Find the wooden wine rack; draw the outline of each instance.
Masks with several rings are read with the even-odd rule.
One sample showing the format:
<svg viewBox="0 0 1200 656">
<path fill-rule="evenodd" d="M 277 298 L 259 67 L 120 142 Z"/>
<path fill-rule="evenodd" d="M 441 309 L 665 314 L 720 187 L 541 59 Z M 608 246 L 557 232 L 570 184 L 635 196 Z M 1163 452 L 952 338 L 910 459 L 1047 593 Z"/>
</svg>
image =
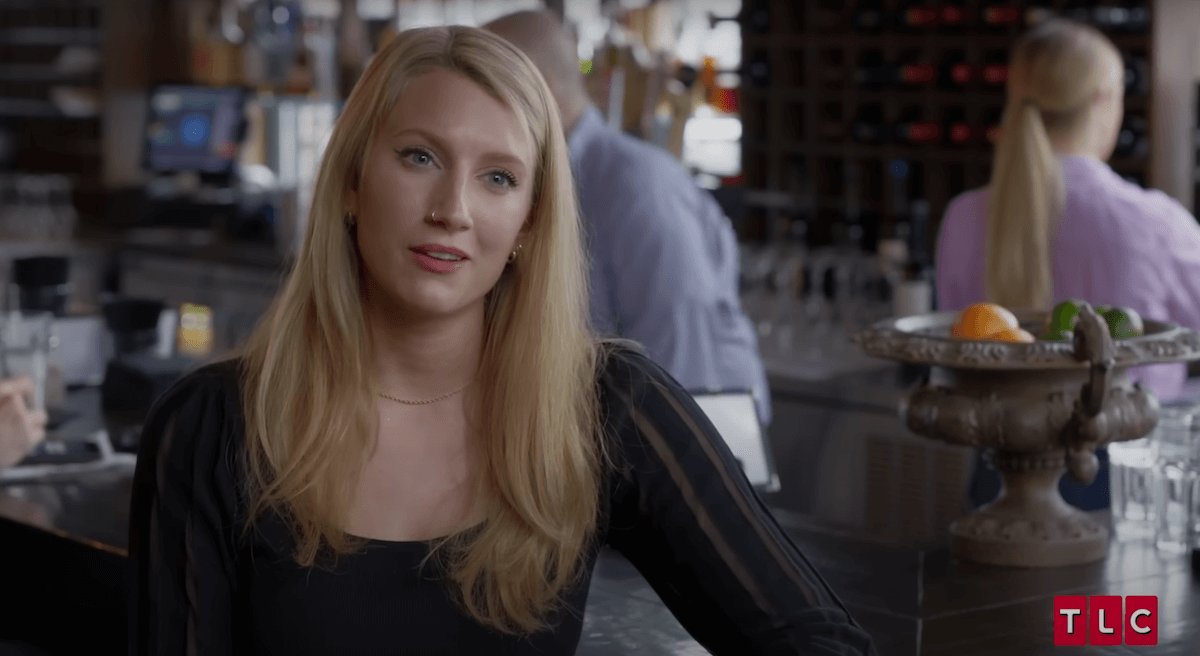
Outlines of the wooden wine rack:
<svg viewBox="0 0 1200 656">
<path fill-rule="evenodd" d="M 885 126 L 913 113 L 941 123 L 950 111 L 959 112 L 967 124 L 983 129 L 998 122 L 1005 98 L 1004 84 L 990 85 L 978 80 L 955 90 L 939 86 L 871 89 L 855 84 L 855 69 L 868 51 L 881 51 L 884 62 L 917 61 L 941 67 L 952 58 L 977 66 L 1006 62 L 1013 43 L 1028 25 L 989 26 L 980 19 L 983 8 L 1000 4 L 1015 6 L 1022 13 L 1034 6 L 1063 11 L 1082 4 L 1071 0 L 963 0 L 966 22 L 955 31 L 937 27 L 903 30 L 889 21 L 875 34 L 856 31 L 851 20 L 867 0 L 766 0 L 769 30 L 754 30 L 749 15 L 755 8 L 755 0 L 742 0 L 743 57 L 740 108 L 743 122 L 742 163 L 747 209 L 738 224 L 739 236 L 749 241 L 778 240 L 798 218 L 807 221 L 809 241 L 826 242 L 833 226 L 856 213 L 866 232 L 887 235 L 903 215 L 904 204 L 894 201 L 898 191 L 911 200 L 922 199 L 929 203 L 928 252 L 932 252 L 937 229 L 948 202 L 959 193 L 985 185 L 989 179 L 993 147 L 985 137 L 967 144 L 937 143 L 918 145 L 858 143 L 849 131 L 858 111 L 867 104 L 880 106 Z M 1146 94 L 1126 98 L 1126 115 L 1145 117 L 1149 153 L 1137 159 L 1114 159 L 1110 163 L 1115 171 L 1144 185 L 1154 183 L 1151 164 L 1159 140 L 1152 135 L 1152 85 L 1146 83 Z M 1147 79 L 1151 79 L 1153 27 L 1142 33 L 1105 31 L 1124 54 L 1144 60 Z M 886 13 L 912 5 L 896 0 L 883 0 L 882 8 Z M 757 86 L 748 67 L 765 62 L 767 73 L 764 85 L 760 66 Z M 897 167 L 909 171 L 905 189 L 897 189 L 902 179 L 892 174 Z M 1092 0 L 1086 4 L 1126 6 L 1117 0 Z M 929 0 L 924 5 L 943 7 L 945 0 Z M 1151 2 L 1149 26 L 1154 26 L 1155 4 Z"/>
</svg>

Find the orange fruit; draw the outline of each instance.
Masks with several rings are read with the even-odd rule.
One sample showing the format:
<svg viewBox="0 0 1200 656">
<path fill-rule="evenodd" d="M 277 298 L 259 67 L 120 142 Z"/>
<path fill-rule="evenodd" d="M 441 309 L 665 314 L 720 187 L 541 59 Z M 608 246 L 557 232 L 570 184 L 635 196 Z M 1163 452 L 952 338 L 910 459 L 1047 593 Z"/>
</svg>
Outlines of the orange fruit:
<svg viewBox="0 0 1200 656">
<path fill-rule="evenodd" d="M 1034 336 L 1030 333 L 1020 328 L 1014 329 L 1007 329 L 993 334 L 985 338 L 990 340 L 1029 343 L 1036 341 Z"/>
<path fill-rule="evenodd" d="M 951 333 L 953 337 L 968 339 L 982 339 L 1004 330 L 1019 330 L 1019 324 L 1012 312 L 998 305 L 989 303 L 978 303 L 967 308 L 961 313 L 958 321 L 952 328 Z"/>
</svg>

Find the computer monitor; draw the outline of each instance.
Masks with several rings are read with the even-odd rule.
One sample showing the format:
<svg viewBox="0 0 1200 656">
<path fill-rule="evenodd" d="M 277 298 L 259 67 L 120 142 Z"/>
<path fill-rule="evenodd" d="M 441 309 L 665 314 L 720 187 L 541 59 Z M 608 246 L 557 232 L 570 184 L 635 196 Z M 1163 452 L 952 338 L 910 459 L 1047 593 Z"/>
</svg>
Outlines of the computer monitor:
<svg viewBox="0 0 1200 656">
<path fill-rule="evenodd" d="M 147 126 L 147 140 L 146 167 L 151 171 L 163 173 L 192 172 L 217 175 L 232 173 L 244 127 L 244 106 L 247 99 L 247 90 L 242 88 L 164 85 L 154 88 L 151 94 Z"/>
</svg>

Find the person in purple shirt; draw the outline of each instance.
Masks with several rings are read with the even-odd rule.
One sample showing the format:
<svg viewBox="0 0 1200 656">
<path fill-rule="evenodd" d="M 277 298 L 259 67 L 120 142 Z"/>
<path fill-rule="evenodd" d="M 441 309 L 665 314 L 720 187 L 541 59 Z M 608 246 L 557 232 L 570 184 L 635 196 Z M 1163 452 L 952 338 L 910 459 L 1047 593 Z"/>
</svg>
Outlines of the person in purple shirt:
<svg viewBox="0 0 1200 656">
<path fill-rule="evenodd" d="M 1048 309 L 1062 299 L 1079 298 L 1093 304 L 1130 307 L 1145 317 L 1200 329 L 1200 226 L 1184 207 L 1160 191 L 1144 189 L 1123 179 L 1106 164 L 1114 150 L 1123 116 L 1123 62 L 1117 49 L 1102 33 L 1088 26 L 1055 19 L 1032 29 L 1018 41 L 1012 55 L 1004 118 L 989 187 L 962 194 L 951 202 L 941 225 L 937 254 L 937 296 L 940 310 L 959 311 L 976 302 L 995 302 L 1005 307 Z M 1130 371 L 1131 380 L 1143 382 L 1165 403 L 1179 398 L 1187 372 L 1184 364 L 1144 366 Z M 1086 490 L 1065 479 L 1060 487 L 1068 501 L 1086 509 L 1108 506 L 1106 467 Z M 999 492 L 995 473 L 977 468 L 973 496 L 978 503 Z"/>
<path fill-rule="evenodd" d="M 739 307 L 737 241 L 731 225 L 712 195 L 699 187 L 670 154 L 610 127 L 592 104 L 585 87 L 574 40 L 556 17 L 546 12 L 522 11 L 499 18 L 484 27 L 516 45 L 538 66 L 553 93 L 561 111 L 588 236 L 591 259 L 592 323 L 599 332 L 641 342 L 650 357 L 690 391 L 709 389 L 748 389 L 754 392 L 760 423 L 767 426 L 771 417 L 770 394 L 753 326 Z"/>
</svg>

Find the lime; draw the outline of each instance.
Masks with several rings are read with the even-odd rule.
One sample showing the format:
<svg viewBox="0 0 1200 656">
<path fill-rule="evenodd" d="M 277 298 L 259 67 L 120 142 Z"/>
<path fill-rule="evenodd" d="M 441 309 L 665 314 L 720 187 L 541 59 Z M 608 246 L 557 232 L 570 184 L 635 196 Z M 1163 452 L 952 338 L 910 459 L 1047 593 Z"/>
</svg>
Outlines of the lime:
<svg viewBox="0 0 1200 656">
<path fill-rule="evenodd" d="M 1072 330 L 1078 320 L 1080 311 L 1079 307 L 1082 302 L 1077 299 L 1069 299 L 1058 304 L 1048 315 L 1044 329 L 1045 333 L 1053 333 Z"/>
<path fill-rule="evenodd" d="M 1144 334 L 1144 325 L 1141 317 L 1135 310 L 1125 307 L 1112 307 L 1100 313 L 1106 320 L 1110 329 L 1110 335 L 1114 338 L 1127 338 L 1139 336 Z"/>
</svg>

